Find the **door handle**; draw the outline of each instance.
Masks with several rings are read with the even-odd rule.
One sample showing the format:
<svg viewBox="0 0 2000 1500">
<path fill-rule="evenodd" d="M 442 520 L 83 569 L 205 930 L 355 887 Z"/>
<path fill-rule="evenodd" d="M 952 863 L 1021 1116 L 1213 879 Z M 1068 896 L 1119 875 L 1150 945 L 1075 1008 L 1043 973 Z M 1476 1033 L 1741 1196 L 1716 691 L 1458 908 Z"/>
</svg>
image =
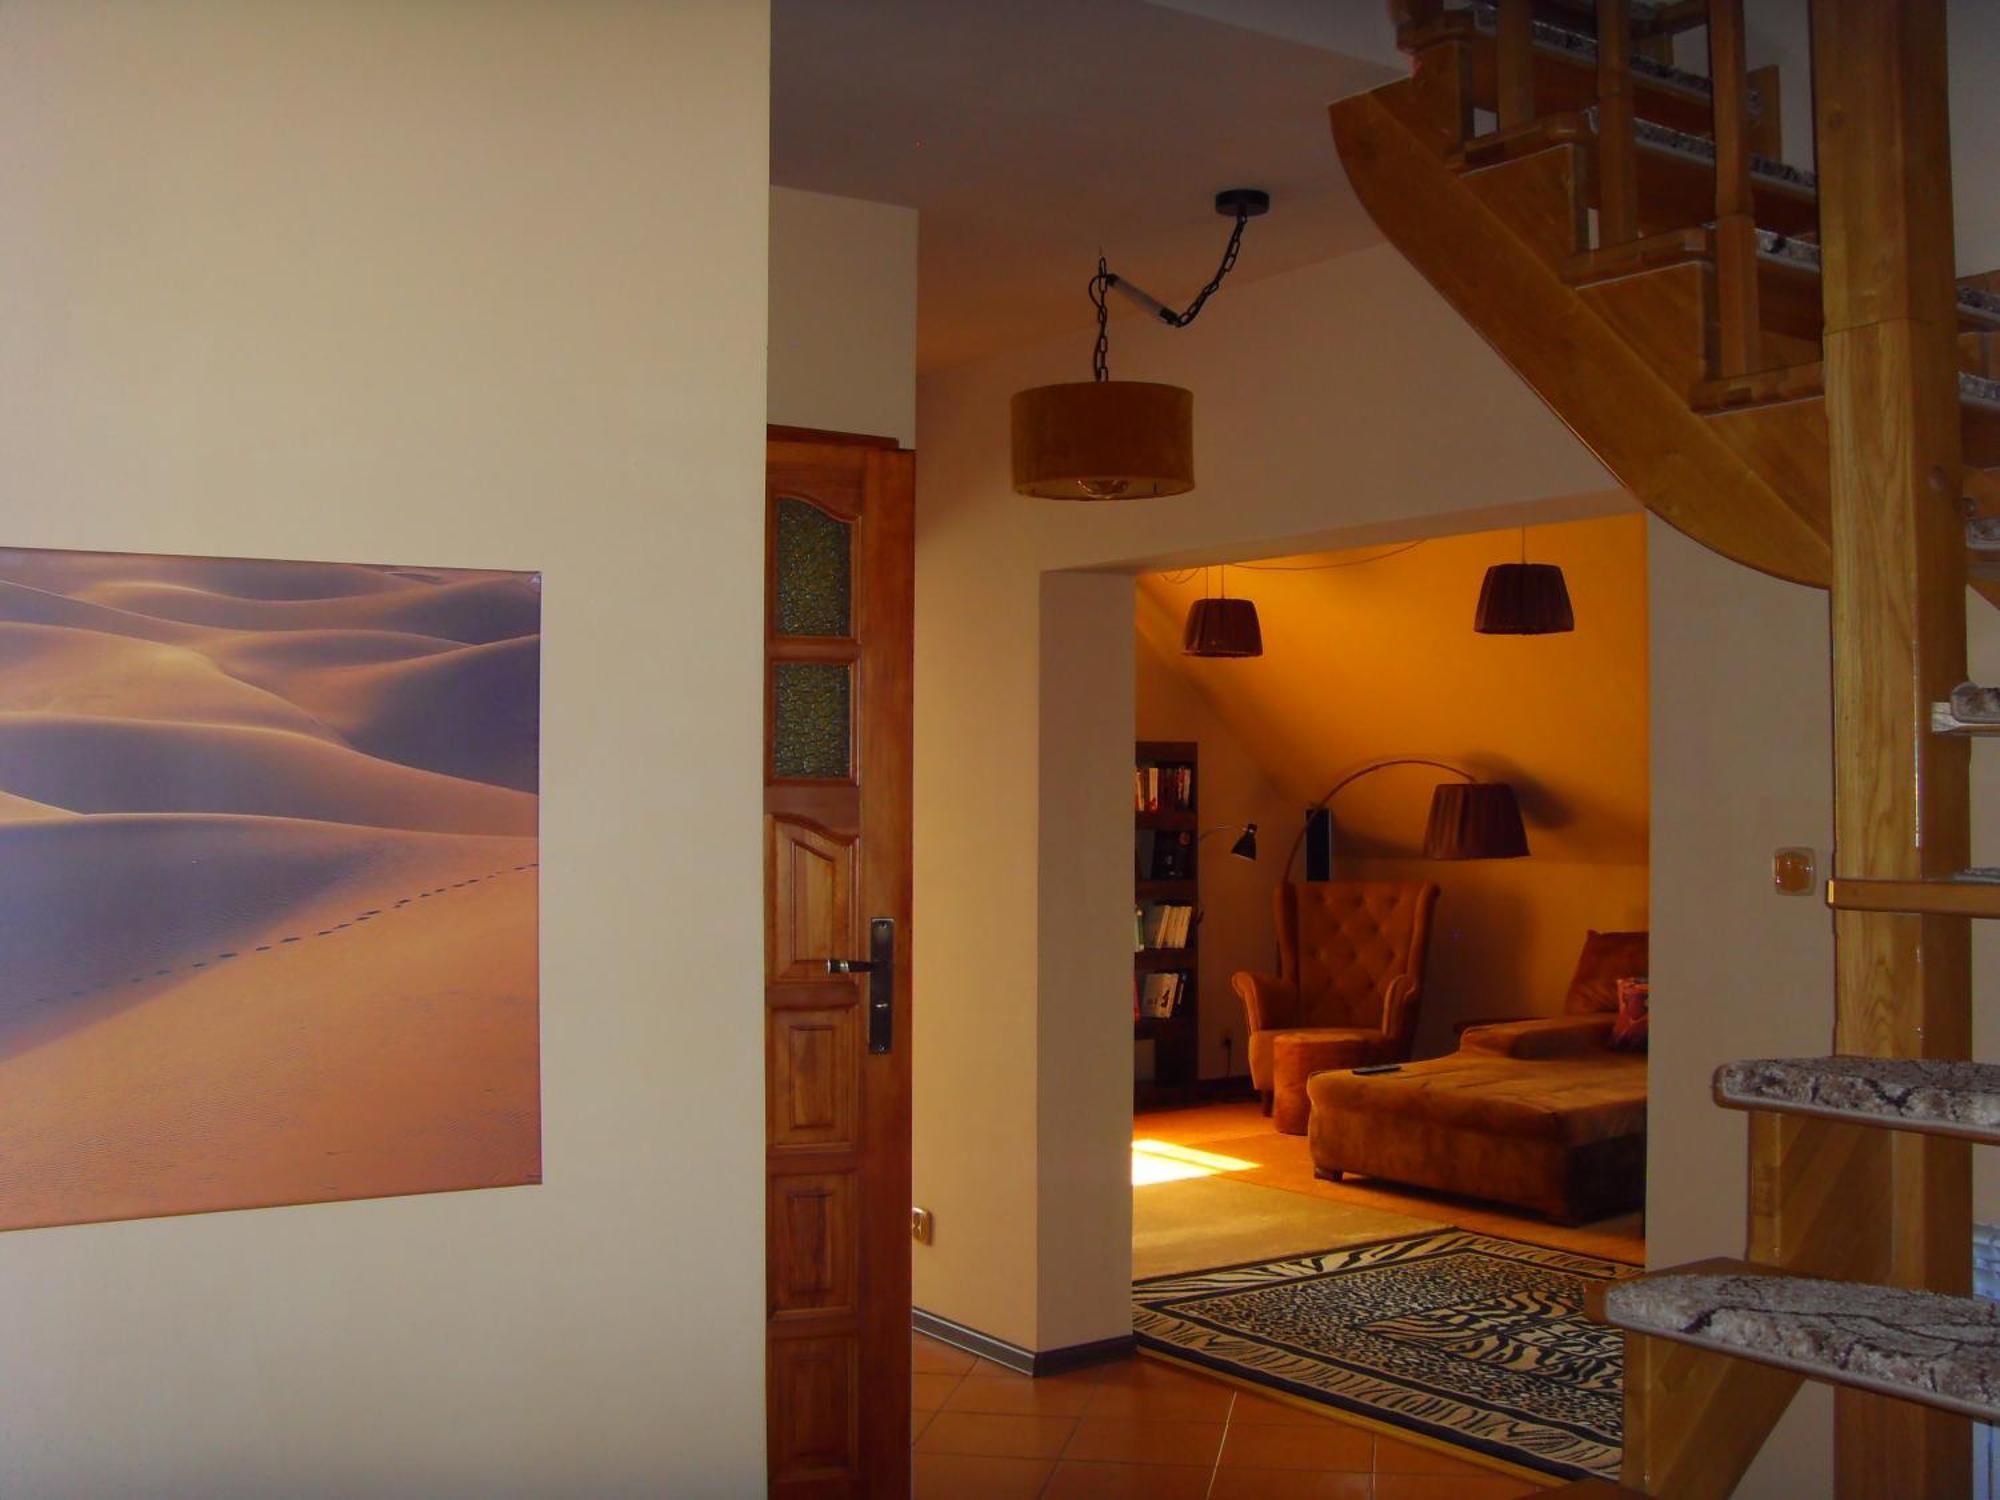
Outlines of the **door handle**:
<svg viewBox="0 0 2000 1500">
<path fill-rule="evenodd" d="M 868 1050 L 872 1055 L 892 1052 L 893 1036 L 895 973 L 895 921 L 889 918 L 874 918 L 870 924 L 870 956 L 867 960 L 832 958 L 825 959 L 826 972 L 832 976 L 868 975 Z"/>
</svg>

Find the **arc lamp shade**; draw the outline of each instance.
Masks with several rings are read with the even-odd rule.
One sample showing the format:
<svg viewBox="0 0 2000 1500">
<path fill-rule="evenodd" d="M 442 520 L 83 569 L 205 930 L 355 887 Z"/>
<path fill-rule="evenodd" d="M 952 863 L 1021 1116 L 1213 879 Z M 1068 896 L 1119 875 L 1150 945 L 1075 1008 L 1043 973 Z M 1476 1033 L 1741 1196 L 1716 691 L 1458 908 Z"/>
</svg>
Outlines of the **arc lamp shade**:
<svg viewBox="0 0 2000 1500">
<path fill-rule="evenodd" d="M 1263 654 L 1261 631 L 1254 602 L 1243 598 L 1204 598 L 1192 602 L 1184 628 L 1183 651 L 1186 656 L 1232 658 L 1258 657 Z"/>
<path fill-rule="evenodd" d="M 1423 846 L 1424 858 L 1446 860 L 1524 857 L 1530 853 L 1516 795 L 1510 784 L 1497 782 L 1449 782 L 1440 784 L 1434 789 Z"/>
<path fill-rule="evenodd" d="M 1573 631 L 1574 618 L 1561 567 L 1544 563 L 1507 563 L 1494 565 L 1486 571 L 1476 610 L 1474 629 L 1477 633 L 1530 635 Z"/>
<path fill-rule="evenodd" d="M 1023 495 L 1079 501 L 1145 498 L 1185 493 L 1194 487 L 1191 391 L 1160 383 L 1105 380 L 1050 385 L 1017 392 L 1011 402 L 1013 489 Z"/>
</svg>

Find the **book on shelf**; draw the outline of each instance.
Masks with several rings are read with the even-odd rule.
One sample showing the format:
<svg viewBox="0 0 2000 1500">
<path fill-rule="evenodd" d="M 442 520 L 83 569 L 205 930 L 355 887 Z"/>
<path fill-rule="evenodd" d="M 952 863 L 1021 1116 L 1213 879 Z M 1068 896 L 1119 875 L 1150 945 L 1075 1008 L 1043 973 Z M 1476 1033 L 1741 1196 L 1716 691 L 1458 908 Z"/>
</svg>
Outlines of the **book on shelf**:
<svg viewBox="0 0 2000 1500">
<path fill-rule="evenodd" d="M 1193 906 L 1182 903 L 1149 902 L 1135 907 L 1135 950 L 1186 947 L 1193 929 L 1195 915 Z"/>
<path fill-rule="evenodd" d="M 1135 810 L 1139 812 L 1186 811 L 1194 805 L 1194 767 L 1146 764 L 1135 767 Z"/>
<path fill-rule="evenodd" d="M 1135 1015 L 1159 1019 L 1170 1018 L 1177 1013 L 1186 992 L 1187 976 L 1184 972 L 1167 971 L 1145 975 L 1137 984 Z"/>
</svg>

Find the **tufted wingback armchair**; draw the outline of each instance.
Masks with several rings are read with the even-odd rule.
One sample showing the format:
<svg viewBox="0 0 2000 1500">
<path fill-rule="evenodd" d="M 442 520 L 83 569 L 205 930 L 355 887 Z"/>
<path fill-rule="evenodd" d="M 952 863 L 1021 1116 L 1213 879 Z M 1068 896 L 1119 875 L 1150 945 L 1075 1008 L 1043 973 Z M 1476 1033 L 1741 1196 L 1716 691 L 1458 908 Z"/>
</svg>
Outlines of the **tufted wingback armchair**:
<svg viewBox="0 0 2000 1500">
<path fill-rule="evenodd" d="M 1273 1079 L 1273 1045 L 1279 1032 L 1305 1030 L 1327 1038 L 1344 1037 L 1360 1044 L 1368 1062 L 1401 1061 L 1409 1056 L 1417 1021 L 1428 936 L 1439 887 L 1427 881 L 1334 881 L 1280 884 L 1274 896 L 1281 973 L 1238 972 L 1231 983 L 1245 1006 L 1249 1032 L 1248 1051 L 1253 1082 L 1269 1109 Z"/>
</svg>

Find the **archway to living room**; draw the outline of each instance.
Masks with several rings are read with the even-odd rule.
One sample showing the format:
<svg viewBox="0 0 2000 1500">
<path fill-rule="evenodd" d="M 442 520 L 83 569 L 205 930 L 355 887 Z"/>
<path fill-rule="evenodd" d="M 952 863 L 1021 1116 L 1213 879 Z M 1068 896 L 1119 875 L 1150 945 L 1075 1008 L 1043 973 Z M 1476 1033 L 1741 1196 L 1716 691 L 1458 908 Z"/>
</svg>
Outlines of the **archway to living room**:
<svg viewBox="0 0 2000 1500">
<path fill-rule="evenodd" d="M 1461 1399 L 1467 1432 L 1495 1371 L 1453 1360 L 1434 1340 L 1445 1321 L 1485 1347 L 1542 1341 L 1574 1349 L 1617 1342 L 1582 1314 L 1582 1282 L 1644 1261 L 1646 1065 L 1640 991 L 1627 985 L 1631 1020 L 1620 1023 L 1615 969 L 1645 976 L 1649 827 L 1646 521 L 1631 514 L 1140 574 L 1135 617 L 1133 1263 L 1141 1340 L 1257 1379 L 1282 1350 L 1293 1389 L 1393 1415 L 1408 1402 L 1414 1337 L 1431 1401 Z M 1489 567 L 1518 560 L 1560 567 L 1575 628 L 1533 635 L 1475 631 L 1475 611 Z M 1210 656 L 1190 621 L 1214 612 L 1219 596 L 1257 615 L 1258 655 Z M 1587 1428 L 1596 1401 L 1604 1448 L 1615 1451 L 1618 1387 L 1614 1378 L 1562 1392 L 1563 1419 Z M 1477 1258 L 1478 1290 L 1439 1285 L 1454 1255 Z M 1520 1376 L 1515 1420 L 1532 1423 L 1539 1386 Z M 1223 1267 L 1235 1292 L 1213 1301 L 1199 1294 Z M 1503 827 L 1464 815 L 1492 803 Z"/>
</svg>

